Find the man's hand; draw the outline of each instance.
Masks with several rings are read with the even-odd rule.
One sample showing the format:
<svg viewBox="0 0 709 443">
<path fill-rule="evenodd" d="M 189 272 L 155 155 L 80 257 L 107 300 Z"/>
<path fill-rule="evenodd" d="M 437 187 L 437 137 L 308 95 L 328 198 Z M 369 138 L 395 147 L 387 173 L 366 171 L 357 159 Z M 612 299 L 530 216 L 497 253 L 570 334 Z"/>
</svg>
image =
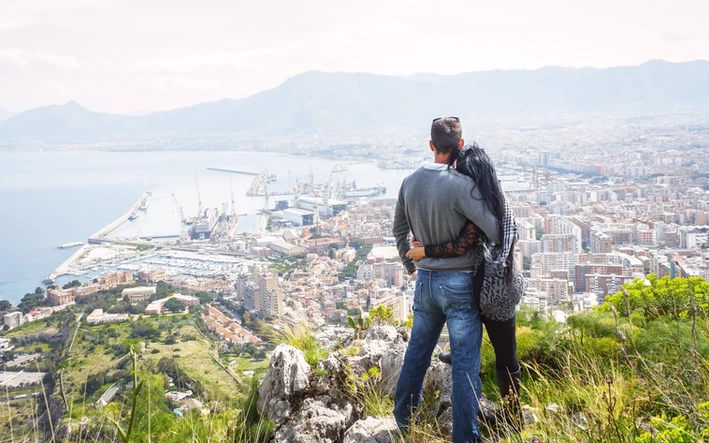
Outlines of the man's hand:
<svg viewBox="0 0 709 443">
<path fill-rule="evenodd" d="M 421 243 L 415 240 L 412 244 L 413 247 L 407 252 L 406 256 L 414 261 L 418 261 L 427 256 L 425 254 L 425 249 Z"/>
<path fill-rule="evenodd" d="M 410 274 L 410 278 L 413 280 L 416 280 L 417 278 L 417 271 L 414 271 L 414 272 Z"/>
</svg>

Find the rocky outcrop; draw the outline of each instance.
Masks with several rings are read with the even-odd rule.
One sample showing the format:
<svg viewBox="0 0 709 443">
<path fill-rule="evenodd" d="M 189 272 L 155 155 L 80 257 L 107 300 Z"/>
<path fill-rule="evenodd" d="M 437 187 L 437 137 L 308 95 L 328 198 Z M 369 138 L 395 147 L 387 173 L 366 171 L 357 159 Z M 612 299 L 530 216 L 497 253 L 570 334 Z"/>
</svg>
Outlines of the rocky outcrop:
<svg viewBox="0 0 709 443">
<path fill-rule="evenodd" d="M 315 368 L 311 368 L 305 360 L 302 352 L 288 345 L 279 345 L 272 354 L 269 368 L 259 389 L 258 411 L 262 416 L 274 421 L 277 425 L 272 442 L 317 443 L 334 443 L 367 441 L 372 443 L 390 442 L 397 429 L 393 419 L 364 418 L 361 385 L 373 368 L 377 369 L 377 378 L 373 381 L 383 392 L 392 393 L 396 385 L 403 360 L 408 338 L 406 333 L 390 326 L 373 326 L 368 329 L 361 340 L 355 340 L 352 336 L 344 341 L 347 347 L 334 352 L 326 359 L 319 362 Z"/>
<path fill-rule="evenodd" d="M 273 351 L 268 371 L 259 389 L 258 412 L 279 424 L 286 420 L 291 415 L 293 403 L 298 403 L 310 386 L 310 367 L 306 361 L 302 352 L 290 346 L 282 344 Z"/>
<path fill-rule="evenodd" d="M 357 340 L 350 336 L 342 340 L 342 346 L 312 368 L 307 363 L 302 352 L 288 345 L 279 345 L 272 354 L 269 369 L 259 389 L 258 411 L 261 415 L 274 421 L 276 426 L 272 442 L 319 443 L 390 443 L 399 433 L 393 417 L 366 417 L 363 398 L 368 389 L 377 389 L 386 394 L 393 394 L 399 375 L 408 341 L 407 331 L 389 326 L 372 326 L 365 331 L 362 338 Z M 434 358 L 427 374 L 424 390 L 435 395 L 436 403 L 434 413 L 441 428 L 451 430 L 451 394 L 452 390 L 451 367 Z M 492 403 L 483 398 L 480 403 L 485 407 L 495 407 Z"/>
<path fill-rule="evenodd" d="M 396 423 L 393 418 L 383 418 L 367 417 L 366 419 L 357 421 L 347 430 L 344 436 L 343 443 L 390 443 L 398 433 L 398 429 Z"/>
<path fill-rule="evenodd" d="M 334 443 L 342 441 L 345 430 L 353 424 L 354 410 L 352 405 L 347 403 L 340 404 L 327 395 L 314 398 L 308 398 L 304 400 L 299 410 L 294 414 L 277 430 L 273 440 L 277 442 L 312 443 Z"/>
</svg>

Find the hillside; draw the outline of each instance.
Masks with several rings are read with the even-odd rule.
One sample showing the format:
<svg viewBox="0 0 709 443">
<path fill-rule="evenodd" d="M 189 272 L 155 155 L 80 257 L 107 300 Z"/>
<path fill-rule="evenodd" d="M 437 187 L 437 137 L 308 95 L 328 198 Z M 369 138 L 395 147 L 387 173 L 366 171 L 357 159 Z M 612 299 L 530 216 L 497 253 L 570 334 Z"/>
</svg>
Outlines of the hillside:
<svg viewBox="0 0 709 443">
<path fill-rule="evenodd" d="M 0 122 L 9 118 L 15 114 L 11 111 L 1 106 L 0 107 Z"/>
<path fill-rule="evenodd" d="M 652 61 L 638 66 L 601 69 L 548 67 L 532 71 L 500 71 L 474 72 L 447 76 L 428 74 L 399 77 L 358 73 L 339 73 L 307 72 L 289 79 L 275 88 L 239 100 L 227 99 L 141 116 L 122 116 L 92 112 L 72 102 L 62 106 L 49 106 L 22 112 L 0 123 L 0 139 L 12 140 L 23 139 L 74 141 L 89 141 L 217 134 L 245 134 L 272 135 L 306 133 L 335 133 L 342 134 L 421 124 L 438 115 L 478 116 L 519 115 L 534 113 L 625 113 L 629 112 L 664 113 L 704 106 L 709 102 L 709 60 L 675 64 L 662 61 Z"/>
<path fill-rule="evenodd" d="M 391 418 L 391 395 L 407 344 L 410 326 L 392 320 L 393 309 L 380 307 L 371 310 L 368 322 L 330 342 L 317 341 L 309 328 L 297 328 L 280 335 L 265 375 L 256 370 L 256 384 L 236 383 L 230 374 L 211 360 L 217 357 L 212 336 L 199 334 L 199 308 L 191 308 L 190 313 L 139 319 L 115 325 L 78 325 L 72 312 L 60 312 L 40 323 L 60 333 L 23 336 L 41 330 L 30 324 L 6 335 L 28 352 L 51 338 L 53 352 L 45 349 L 36 370 L 50 372 L 43 385 L 50 406 L 46 408 L 40 391 L 37 404 L 30 399 L 40 388 L 14 387 L 7 395 L 14 400 L 0 410 L 0 429 L 17 442 L 29 437 L 48 441 L 52 435 L 64 441 L 116 441 L 116 427 L 131 428 L 124 442 L 157 441 L 173 442 L 228 441 L 246 443 L 286 441 L 347 443 L 370 442 L 442 443 L 450 440 L 450 367 L 433 360 L 427 379 L 419 417 L 410 435 L 401 439 Z M 632 443 L 705 441 L 709 434 L 709 325 L 706 321 L 709 302 L 709 283 L 699 278 L 658 279 L 652 274 L 645 280 L 637 279 L 592 312 L 575 314 L 563 325 L 533 311 L 520 311 L 517 318 L 518 355 L 524 367 L 521 399 L 526 424 L 520 436 L 504 430 L 492 442 L 587 442 Z M 495 359 L 488 339 L 483 340 L 481 374 L 486 408 L 499 398 L 494 382 Z M 166 391 L 190 389 L 205 410 L 178 411 Z M 121 390 L 105 408 L 91 406 L 119 380 Z M 111 293 L 84 300 L 77 309 L 89 310 L 111 301 Z M 42 418 L 46 409 L 51 410 L 54 425 Z M 124 353 L 130 345 L 136 349 L 135 357 Z"/>
</svg>

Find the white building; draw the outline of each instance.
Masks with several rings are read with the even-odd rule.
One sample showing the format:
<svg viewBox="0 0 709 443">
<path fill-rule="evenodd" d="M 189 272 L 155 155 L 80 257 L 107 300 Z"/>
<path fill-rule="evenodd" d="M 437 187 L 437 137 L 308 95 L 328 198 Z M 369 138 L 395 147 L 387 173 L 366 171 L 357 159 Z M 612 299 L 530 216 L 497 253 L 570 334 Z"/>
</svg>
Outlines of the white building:
<svg viewBox="0 0 709 443">
<path fill-rule="evenodd" d="M 127 321 L 129 320 L 129 314 L 110 314 L 106 313 L 101 309 L 96 309 L 87 317 L 86 321 L 90 324 L 96 324 Z"/>
<path fill-rule="evenodd" d="M 19 326 L 24 322 L 24 318 L 22 312 L 18 311 L 5 314 L 3 318 L 5 325 L 10 329 Z"/>
<path fill-rule="evenodd" d="M 156 287 L 150 286 L 145 286 L 143 287 L 126 288 L 122 292 L 122 296 L 127 296 L 131 303 L 138 303 L 143 301 L 147 301 L 150 297 L 156 293 Z"/>
</svg>

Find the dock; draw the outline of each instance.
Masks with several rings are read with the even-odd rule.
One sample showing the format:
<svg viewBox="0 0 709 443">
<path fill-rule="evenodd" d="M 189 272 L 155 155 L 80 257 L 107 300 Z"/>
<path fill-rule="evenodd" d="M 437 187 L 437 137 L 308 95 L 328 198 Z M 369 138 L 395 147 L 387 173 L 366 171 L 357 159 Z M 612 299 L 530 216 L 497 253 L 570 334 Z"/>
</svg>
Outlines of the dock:
<svg viewBox="0 0 709 443">
<path fill-rule="evenodd" d="M 230 173 L 237 174 L 252 176 L 258 176 L 259 174 L 257 173 L 245 171 L 235 170 L 220 168 L 214 168 L 208 167 L 207 170 L 213 171 Z"/>
<path fill-rule="evenodd" d="M 130 210 L 120 217 L 91 236 L 88 240 L 88 244 L 96 244 L 105 243 L 104 238 L 128 220 L 132 213 L 136 212 L 140 207 L 143 202 L 143 197 L 142 197 L 136 201 L 136 202 L 131 208 Z"/>
<path fill-rule="evenodd" d="M 70 265 L 76 261 L 83 256 L 87 249 L 87 245 L 84 245 L 79 249 L 60 265 L 51 273 L 49 274 L 48 279 L 55 280 L 59 276 L 67 274 L 70 274 Z"/>
</svg>

